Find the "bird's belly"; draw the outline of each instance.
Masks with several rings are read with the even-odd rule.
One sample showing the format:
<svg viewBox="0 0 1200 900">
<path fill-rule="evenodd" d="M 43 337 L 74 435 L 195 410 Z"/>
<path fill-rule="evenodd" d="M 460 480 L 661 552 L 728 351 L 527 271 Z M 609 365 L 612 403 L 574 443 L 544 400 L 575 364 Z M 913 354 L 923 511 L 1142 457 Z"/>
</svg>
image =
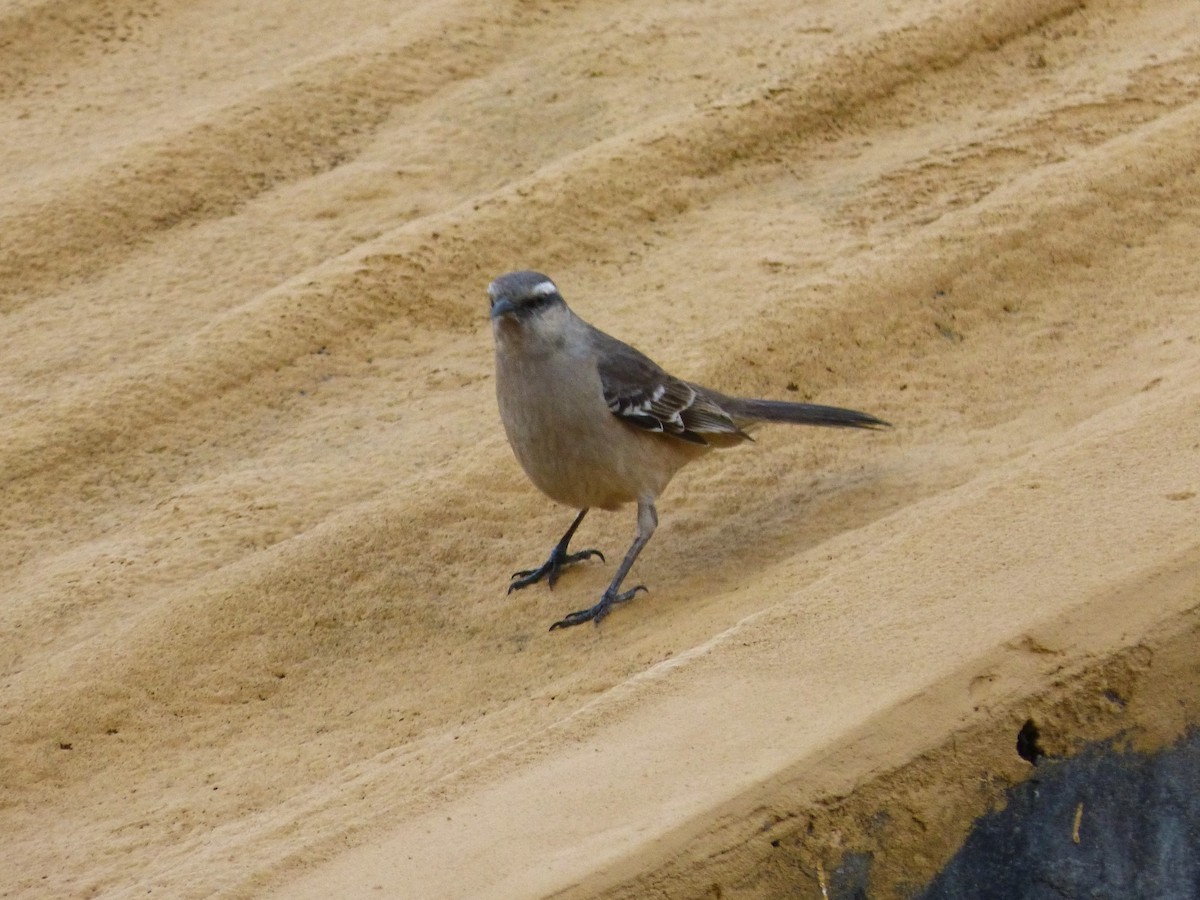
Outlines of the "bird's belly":
<svg viewBox="0 0 1200 900">
<path fill-rule="evenodd" d="M 615 420 L 604 401 L 598 379 L 580 379 L 578 374 L 553 364 L 534 367 L 515 372 L 498 368 L 497 395 L 502 419 L 510 445 L 530 480 L 551 499 L 574 508 L 595 507 L 610 509 L 638 499 L 644 488 L 634 465 L 619 450 L 620 428 L 626 427 Z M 514 384 L 537 384 L 545 387 L 534 392 L 505 389 Z"/>
<path fill-rule="evenodd" d="M 593 507 L 613 509 L 630 502 L 658 497 L 680 465 L 707 449 L 658 433 L 650 432 L 619 420 L 608 407 L 593 362 L 559 354 L 532 358 L 528 355 L 497 363 L 497 396 L 509 443 L 531 481 L 551 499 L 574 508 Z M 517 385 L 536 385 L 536 390 L 513 389 Z"/>
<path fill-rule="evenodd" d="M 537 410 L 524 409 L 507 430 L 516 456 L 533 483 L 550 498 L 574 508 L 593 507 L 612 509 L 637 500 L 643 490 L 636 473 L 622 468 L 615 443 L 615 436 L 606 428 L 594 422 L 593 427 L 562 430 L 562 417 L 537 415 Z M 527 429 L 538 435 L 536 440 L 520 440 L 513 432 Z M 605 408 L 602 415 L 612 417 Z M 621 425 L 616 421 L 602 425 Z"/>
</svg>

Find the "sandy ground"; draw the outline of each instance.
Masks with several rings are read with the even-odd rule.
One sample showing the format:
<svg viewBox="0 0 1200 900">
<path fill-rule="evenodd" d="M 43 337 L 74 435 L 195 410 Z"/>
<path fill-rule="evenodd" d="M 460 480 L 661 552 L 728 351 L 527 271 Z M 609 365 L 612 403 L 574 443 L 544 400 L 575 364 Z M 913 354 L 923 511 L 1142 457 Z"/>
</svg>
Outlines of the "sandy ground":
<svg viewBox="0 0 1200 900">
<path fill-rule="evenodd" d="M 877 890 L 921 882 L 960 842 L 970 817 L 1024 770 L 1011 741 L 1029 708 L 1062 721 L 1058 749 L 1103 726 L 1077 712 L 1103 696 L 1120 708 L 1104 721 L 1170 738 L 1191 715 L 1200 542 L 1200 6 L 1175 0 L 915 0 L 903 3 L 496 2 L 11 0 L 0 6 L 0 499 L 0 896 L 302 897 L 777 896 L 790 883 L 820 897 L 828 864 L 863 840 L 921 843 Z M 484 287 L 498 273 L 527 266 L 550 273 L 582 316 L 636 343 L 677 374 L 733 392 L 864 408 L 897 424 L 889 434 L 767 428 L 754 445 L 711 456 L 681 473 L 659 505 L 661 527 L 633 573 L 650 591 L 594 627 L 547 633 L 548 623 L 596 598 L 633 533 L 633 511 L 590 516 L 579 542 L 610 553 L 558 583 L 505 596 L 509 573 L 540 561 L 572 516 L 529 487 L 506 446 L 495 411 Z M 849 831 L 855 799 L 891 810 L 896 835 Z"/>
</svg>

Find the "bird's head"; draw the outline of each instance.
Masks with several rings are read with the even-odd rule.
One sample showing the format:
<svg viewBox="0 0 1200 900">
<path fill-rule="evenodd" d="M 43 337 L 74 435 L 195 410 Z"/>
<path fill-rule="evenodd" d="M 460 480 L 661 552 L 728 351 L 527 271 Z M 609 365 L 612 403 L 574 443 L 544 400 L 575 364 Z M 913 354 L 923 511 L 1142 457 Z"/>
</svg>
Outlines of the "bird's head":
<svg viewBox="0 0 1200 900">
<path fill-rule="evenodd" d="M 548 314 L 559 313 L 566 310 L 565 303 L 555 284 L 546 275 L 533 271 L 517 271 L 500 276 L 489 285 L 488 290 L 491 305 L 490 314 L 494 327 L 510 325 L 524 329 L 538 326 Z"/>
</svg>

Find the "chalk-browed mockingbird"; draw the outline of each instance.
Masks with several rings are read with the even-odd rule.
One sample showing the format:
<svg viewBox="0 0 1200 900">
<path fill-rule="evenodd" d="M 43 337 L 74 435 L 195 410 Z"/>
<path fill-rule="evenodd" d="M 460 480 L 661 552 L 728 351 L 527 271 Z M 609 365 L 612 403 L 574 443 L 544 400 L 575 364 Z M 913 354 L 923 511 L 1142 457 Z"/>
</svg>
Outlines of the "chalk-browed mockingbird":
<svg viewBox="0 0 1200 900">
<path fill-rule="evenodd" d="M 569 554 L 567 546 L 590 507 L 612 510 L 628 502 L 638 503 L 637 535 L 607 589 L 595 605 L 571 613 L 551 626 L 551 630 L 591 621 L 599 622 L 615 604 L 629 600 L 644 584 L 622 592 L 622 582 L 657 526 L 656 500 L 679 468 L 713 448 L 727 447 L 750 439 L 744 428 L 761 421 L 879 429 L 888 424 L 869 414 L 830 406 L 731 397 L 671 376 L 641 352 L 587 324 L 568 308 L 554 283 L 544 274 L 522 270 L 498 277 L 488 288 L 496 353 L 496 388 L 500 415 L 515 455 L 533 483 L 551 499 L 580 511 L 542 566 L 514 574 L 509 592 L 546 578 L 552 587 L 562 567 L 602 554 L 593 548 Z"/>
</svg>

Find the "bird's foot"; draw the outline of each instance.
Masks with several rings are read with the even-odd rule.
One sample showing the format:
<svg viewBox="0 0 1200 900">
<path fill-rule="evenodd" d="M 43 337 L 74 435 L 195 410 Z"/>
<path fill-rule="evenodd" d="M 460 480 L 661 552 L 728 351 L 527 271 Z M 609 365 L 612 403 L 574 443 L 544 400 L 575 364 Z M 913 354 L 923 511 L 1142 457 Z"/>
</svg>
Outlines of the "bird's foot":
<svg viewBox="0 0 1200 900">
<path fill-rule="evenodd" d="M 626 602 L 640 591 L 649 592 L 645 585 L 639 585 L 630 590 L 620 593 L 606 591 L 598 603 L 589 608 L 573 612 L 551 625 L 549 630 L 571 627 L 591 620 L 597 624 L 610 612 L 613 605 Z"/>
<path fill-rule="evenodd" d="M 562 569 L 568 566 L 588 559 L 594 556 L 606 561 L 604 555 L 597 549 L 588 549 L 568 554 L 563 546 L 556 546 L 544 564 L 536 569 L 522 570 L 513 574 L 508 593 L 525 587 L 547 577 L 549 587 L 552 589 Z"/>
</svg>

